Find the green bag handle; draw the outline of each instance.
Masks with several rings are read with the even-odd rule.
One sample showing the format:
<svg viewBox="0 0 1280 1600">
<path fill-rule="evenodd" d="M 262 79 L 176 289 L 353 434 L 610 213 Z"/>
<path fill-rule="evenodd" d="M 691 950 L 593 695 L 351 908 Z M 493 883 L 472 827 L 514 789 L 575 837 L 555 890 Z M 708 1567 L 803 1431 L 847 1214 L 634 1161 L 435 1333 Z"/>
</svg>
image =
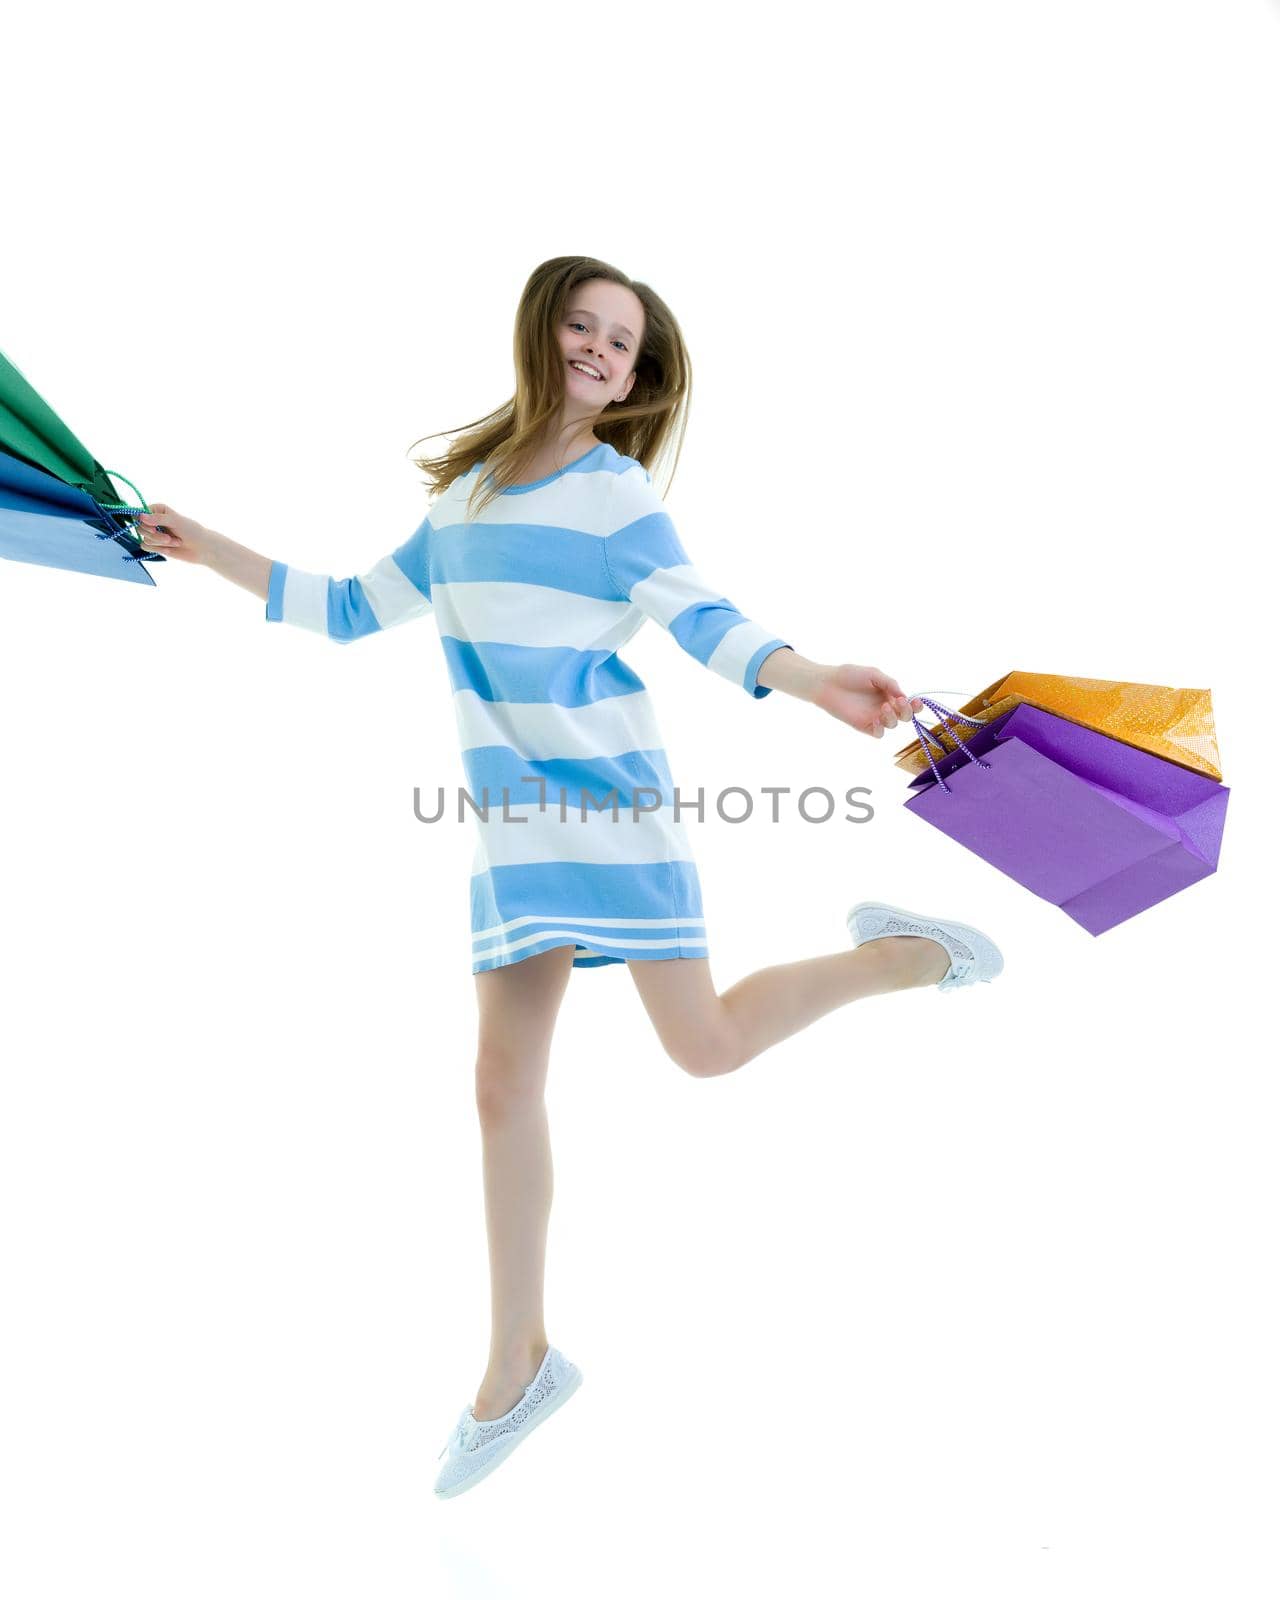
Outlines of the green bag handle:
<svg viewBox="0 0 1280 1600">
<path fill-rule="evenodd" d="M 101 511 L 111 513 L 128 513 L 149 512 L 151 508 L 136 485 L 121 473 L 103 468 L 108 477 L 115 478 L 128 484 L 138 497 L 140 504 L 136 506 L 124 503 L 93 501 Z M 140 561 L 166 560 L 161 551 L 150 552 L 142 550 L 140 544 L 138 551 L 126 554 L 122 559 Z M 110 530 L 96 534 L 99 539 L 111 538 L 134 540 L 134 535 L 120 530 Z"/>
</svg>

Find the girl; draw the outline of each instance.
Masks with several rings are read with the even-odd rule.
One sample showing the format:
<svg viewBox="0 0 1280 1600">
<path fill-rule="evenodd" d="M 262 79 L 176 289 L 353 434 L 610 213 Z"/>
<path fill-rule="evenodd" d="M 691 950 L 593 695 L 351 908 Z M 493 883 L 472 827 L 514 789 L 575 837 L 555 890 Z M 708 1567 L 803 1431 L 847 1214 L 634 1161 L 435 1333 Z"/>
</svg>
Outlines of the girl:
<svg viewBox="0 0 1280 1600">
<path fill-rule="evenodd" d="M 544 1092 L 552 1033 L 571 969 L 625 962 L 665 1051 L 693 1076 L 727 1074 L 839 1006 L 891 990 L 988 982 L 1003 966 L 994 944 L 975 929 L 865 901 L 847 914 L 853 949 L 758 970 L 718 993 L 710 973 L 698 875 L 683 823 L 672 811 L 673 784 L 646 687 L 616 652 L 652 616 L 690 656 L 758 699 L 778 689 L 877 739 L 916 709 L 893 678 L 869 666 L 818 664 L 745 616 L 691 564 L 647 470 L 683 426 L 692 377 L 677 320 L 656 292 L 596 258 L 558 257 L 536 268 L 516 310 L 516 396 L 466 431 L 442 456 L 418 460 L 437 496 L 416 532 L 362 576 L 339 580 L 271 560 L 158 503 L 140 521 L 146 546 L 207 567 L 266 600 L 266 620 L 296 624 L 343 643 L 434 612 L 445 652 L 478 836 L 471 880 L 472 966 L 479 1010 L 476 1094 L 482 1134 L 491 1284 L 491 1345 L 484 1377 L 446 1445 L 436 1493 L 454 1495 L 480 1481 L 577 1388 L 582 1376 L 544 1333 L 543 1281 L 553 1173 Z"/>
</svg>

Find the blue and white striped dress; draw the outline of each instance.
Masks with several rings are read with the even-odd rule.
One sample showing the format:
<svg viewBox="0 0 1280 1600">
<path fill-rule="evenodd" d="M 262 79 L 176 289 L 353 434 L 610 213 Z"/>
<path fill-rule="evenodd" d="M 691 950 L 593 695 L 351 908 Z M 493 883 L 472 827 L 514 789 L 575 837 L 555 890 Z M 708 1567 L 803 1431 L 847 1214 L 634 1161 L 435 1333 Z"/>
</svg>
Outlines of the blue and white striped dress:
<svg viewBox="0 0 1280 1600">
<path fill-rule="evenodd" d="M 574 967 L 708 955 L 699 881 L 685 822 L 673 812 L 673 781 L 648 691 L 616 653 L 651 617 L 693 658 L 759 699 L 771 691 L 756 680 L 763 659 L 787 643 L 747 618 L 693 567 L 645 467 L 602 441 L 575 462 L 533 483 L 505 489 L 468 523 L 465 504 L 483 462 L 448 487 L 410 538 L 359 577 L 336 579 L 273 561 L 265 616 L 350 642 L 433 611 L 444 649 L 461 743 L 467 790 L 481 809 L 471 879 L 472 972 L 503 966 L 559 945 L 574 945 Z"/>
</svg>

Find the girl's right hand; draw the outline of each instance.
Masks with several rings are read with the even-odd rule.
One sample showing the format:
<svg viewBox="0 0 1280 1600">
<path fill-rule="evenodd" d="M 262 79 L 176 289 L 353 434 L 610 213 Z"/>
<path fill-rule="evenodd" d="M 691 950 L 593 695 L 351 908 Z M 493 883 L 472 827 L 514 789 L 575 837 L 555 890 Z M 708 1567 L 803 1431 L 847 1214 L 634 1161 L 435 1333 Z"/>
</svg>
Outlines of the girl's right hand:
<svg viewBox="0 0 1280 1600">
<path fill-rule="evenodd" d="M 163 502 L 153 502 L 148 513 L 141 515 L 136 519 L 144 549 L 162 551 L 165 556 L 198 564 L 207 561 L 211 545 L 216 535 L 195 520 L 179 514 Z"/>
<path fill-rule="evenodd" d="M 876 668 L 846 663 L 824 667 L 813 700 L 819 707 L 856 730 L 878 739 L 901 722 L 910 720 L 912 713 L 923 709 L 923 702 L 917 697 L 908 700 L 895 679 Z"/>
</svg>

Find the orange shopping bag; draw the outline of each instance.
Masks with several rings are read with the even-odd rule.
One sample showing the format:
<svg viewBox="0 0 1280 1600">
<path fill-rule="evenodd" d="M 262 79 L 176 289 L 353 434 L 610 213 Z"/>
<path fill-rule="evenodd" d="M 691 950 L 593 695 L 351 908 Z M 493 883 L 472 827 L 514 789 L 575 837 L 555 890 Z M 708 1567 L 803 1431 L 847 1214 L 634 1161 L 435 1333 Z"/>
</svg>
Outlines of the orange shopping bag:
<svg viewBox="0 0 1280 1600">
<path fill-rule="evenodd" d="M 959 709 L 960 713 L 984 725 L 1024 702 L 1219 780 L 1222 776 L 1214 728 L 1211 691 L 1015 671 L 989 686 Z M 922 774 L 929 762 L 918 738 L 895 755 L 895 764 L 907 772 Z M 947 751 L 955 751 L 957 738 L 964 743 L 979 729 L 958 725 L 958 736 L 950 725 L 930 731 Z"/>
</svg>

